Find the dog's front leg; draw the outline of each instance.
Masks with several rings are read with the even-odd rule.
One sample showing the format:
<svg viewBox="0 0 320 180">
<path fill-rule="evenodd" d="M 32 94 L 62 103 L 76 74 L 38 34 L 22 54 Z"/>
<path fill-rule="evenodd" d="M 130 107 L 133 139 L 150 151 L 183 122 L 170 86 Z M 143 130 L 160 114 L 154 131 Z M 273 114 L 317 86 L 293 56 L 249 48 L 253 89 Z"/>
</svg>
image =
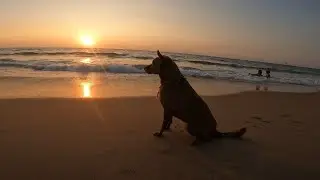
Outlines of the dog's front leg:
<svg viewBox="0 0 320 180">
<path fill-rule="evenodd" d="M 164 110 L 164 116 L 162 124 L 160 131 L 160 132 L 153 133 L 155 134 L 153 135 L 157 137 L 161 137 L 163 136 L 163 132 L 166 130 L 169 130 L 170 128 L 171 122 L 172 124 L 172 119 L 173 117 L 171 112 L 166 110 Z"/>
<path fill-rule="evenodd" d="M 171 113 L 168 114 L 163 116 L 165 117 L 163 118 L 167 118 L 166 123 L 164 129 L 164 131 L 170 131 L 170 128 L 172 123 L 172 119 L 173 117 Z"/>
</svg>

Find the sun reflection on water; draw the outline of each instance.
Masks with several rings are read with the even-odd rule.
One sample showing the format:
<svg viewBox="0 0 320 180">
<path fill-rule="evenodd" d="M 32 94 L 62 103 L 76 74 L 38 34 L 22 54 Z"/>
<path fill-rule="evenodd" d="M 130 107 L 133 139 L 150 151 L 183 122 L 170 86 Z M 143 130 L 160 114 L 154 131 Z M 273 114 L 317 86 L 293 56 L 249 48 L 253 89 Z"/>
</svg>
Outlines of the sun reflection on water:
<svg viewBox="0 0 320 180">
<path fill-rule="evenodd" d="M 93 85 L 93 83 L 89 81 L 84 81 L 83 83 L 82 81 L 80 85 L 82 86 L 82 97 L 85 98 L 92 98 L 92 93 L 91 89 Z"/>
<path fill-rule="evenodd" d="M 91 64 L 92 62 L 91 58 L 84 58 L 86 59 L 82 59 L 80 62 L 84 64 Z"/>
</svg>

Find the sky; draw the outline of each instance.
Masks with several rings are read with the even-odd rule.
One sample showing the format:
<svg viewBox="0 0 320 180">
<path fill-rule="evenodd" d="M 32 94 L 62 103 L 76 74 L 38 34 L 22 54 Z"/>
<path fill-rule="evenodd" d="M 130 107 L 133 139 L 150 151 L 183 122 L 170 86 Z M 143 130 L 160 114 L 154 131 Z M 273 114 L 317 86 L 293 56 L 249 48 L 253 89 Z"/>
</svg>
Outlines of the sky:
<svg viewBox="0 0 320 180">
<path fill-rule="evenodd" d="M 320 1 L 316 0 L 190 0 L 45 0 L 0 0 L 0 47 L 81 47 L 80 37 L 84 35 L 92 36 L 96 42 L 95 46 L 103 48 L 119 48 L 153 50 L 159 49 L 163 51 L 193 53 L 227 57 L 283 63 L 287 63 L 320 67 Z"/>
</svg>

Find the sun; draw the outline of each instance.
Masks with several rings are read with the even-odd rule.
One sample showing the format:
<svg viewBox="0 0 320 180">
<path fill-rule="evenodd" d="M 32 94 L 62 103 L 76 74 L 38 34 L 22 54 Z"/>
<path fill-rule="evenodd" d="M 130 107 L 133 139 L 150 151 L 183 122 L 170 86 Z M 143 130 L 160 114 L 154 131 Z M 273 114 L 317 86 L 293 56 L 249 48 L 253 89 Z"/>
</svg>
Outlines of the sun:
<svg viewBox="0 0 320 180">
<path fill-rule="evenodd" d="M 88 35 L 84 35 L 86 36 L 81 36 L 80 39 L 83 45 L 86 46 L 93 46 L 95 43 L 94 38 L 93 40 L 92 36 Z"/>
</svg>

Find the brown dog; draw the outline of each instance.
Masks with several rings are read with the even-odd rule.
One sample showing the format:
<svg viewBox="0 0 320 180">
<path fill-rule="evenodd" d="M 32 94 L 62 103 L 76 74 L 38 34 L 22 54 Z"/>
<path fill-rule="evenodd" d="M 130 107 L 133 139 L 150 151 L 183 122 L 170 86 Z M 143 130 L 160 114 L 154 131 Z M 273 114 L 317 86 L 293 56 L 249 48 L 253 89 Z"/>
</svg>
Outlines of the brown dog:
<svg viewBox="0 0 320 180">
<path fill-rule="evenodd" d="M 196 137 L 196 140 L 191 144 L 196 145 L 200 143 L 212 141 L 211 140 L 216 137 L 241 137 L 246 131 L 245 127 L 236 131 L 223 133 L 216 131 L 217 123 L 209 108 L 202 98 L 198 95 L 181 73 L 177 65 L 170 57 L 162 55 L 159 51 L 157 51 L 158 57 L 153 60 L 152 64 L 143 69 L 149 74 L 158 74 L 161 80 L 160 93 L 160 100 L 164 110 L 164 118 L 160 132 L 153 134 L 158 137 L 162 136 L 164 131 L 170 129 L 170 124 L 171 126 L 173 116 L 180 119 L 186 123 L 187 123 L 187 130 L 191 135 Z"/>
</svg>

